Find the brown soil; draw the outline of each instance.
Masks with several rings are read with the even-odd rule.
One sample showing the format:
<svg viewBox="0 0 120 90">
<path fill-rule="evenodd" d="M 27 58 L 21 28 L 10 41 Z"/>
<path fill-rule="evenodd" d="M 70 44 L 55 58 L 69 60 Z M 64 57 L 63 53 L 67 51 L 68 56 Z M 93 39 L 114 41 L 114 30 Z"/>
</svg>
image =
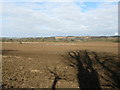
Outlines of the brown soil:
<svg viewBox="0 0 120 90">
<path fill-rule="evenodd" d="M 17 43 L 3 43 L 2 46 L 2 65 L 3 69 L 2 73 L 3 87 L 8 88 L 51 88 L 55 79 L 55 74 L 49 71 L 52 71 L 56 73 L 60 76 L 60 80 L 58 80 L 56 84 L 56 88 L 79 88 L 80 85 L 79 85 L 77 77 L 78 69 L 75 68 L 70 66 L 71 65 L 66 64 L 66 60 L 69 61 L 70 59 L 68 52 L 78 50 L 89 50 L 89 52 L 93 51 L 99 55 L 100 56 L 100 60 L 104 61 L 107 60 L 112 60 L 111 62 L 107 62 L 106 65 L 109 68 L 111 68 L 111 71 L 120 73 L 118 71 L 119 67 L 120 68 L 118 64 L 118 43 L 104 42 L 85 42 L 77 43 L 79 42 L 72 43 L 52 42 L 42 42 L 38 43 L 25 43 L 21 44 Z M 107 71 L 102 64 L 98 62 L 94 62 L 93 64 L 95 65 L 94 68 L 98 73 L 99 81 L 101 89 L 102 88 L 118 88 L 115 83 L 111 75 L 111 72 Z M 108 74 L 109 72 L 109 76 L 106 76 L 106 72 Z M 103 79 L 106 78 L 105 80 Z"/>
</svg>

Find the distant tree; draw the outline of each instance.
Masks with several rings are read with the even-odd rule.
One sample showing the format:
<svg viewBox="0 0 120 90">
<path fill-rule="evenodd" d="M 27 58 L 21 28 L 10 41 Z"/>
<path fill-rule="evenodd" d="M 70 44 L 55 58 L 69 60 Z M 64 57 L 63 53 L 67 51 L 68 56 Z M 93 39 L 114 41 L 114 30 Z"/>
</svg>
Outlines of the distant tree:
<svg viewBox="0 0 120 90">
<path fill-rule="evenodd" d="M 65 41 L 68 42 L 68 37 L 66 37 Z"/>
<path fill-rule="evenodd" d="M 22 44 L 22 40 L 20 40 L 19 43 Z"/>
<path fill-rule="evenodd" d="M 10 42 L 13 42 L 13 39 L 10 39 Z"/>
<path fill-rule="evenodd" d="M 45 40 L 45 38 L 43 38 L 42 41 L 43 43 Z"/>
<path fill-rule="evenodd" d="M 76 40 L 72 39 L 71 39 L 72 42 Z"/>
</svg>

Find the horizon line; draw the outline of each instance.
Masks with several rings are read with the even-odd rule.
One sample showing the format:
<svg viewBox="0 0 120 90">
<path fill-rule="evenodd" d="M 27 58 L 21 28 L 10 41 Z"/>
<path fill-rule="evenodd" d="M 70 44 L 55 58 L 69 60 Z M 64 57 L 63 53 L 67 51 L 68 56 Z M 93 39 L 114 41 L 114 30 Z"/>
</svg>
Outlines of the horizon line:
<svg viewBox="0 0 120 90">
<path fill-rule="evenodd" d="M 5 36 L 0 36 L 0 38 L 39 38 L 52 37 L 85 37 L 89 36 L 94 37 L 107 36 L 105 37 L 116 36 L 120 36 L 120 35 L 88 35 L 84 36 L 78 35 L 80 36 L 75 35 L 71 36 L 73 35 L 69 35 L 65 36 L 36 36 L 32 37 L 34 36 L 29 36 L 17 37 Z"/>
</svg>

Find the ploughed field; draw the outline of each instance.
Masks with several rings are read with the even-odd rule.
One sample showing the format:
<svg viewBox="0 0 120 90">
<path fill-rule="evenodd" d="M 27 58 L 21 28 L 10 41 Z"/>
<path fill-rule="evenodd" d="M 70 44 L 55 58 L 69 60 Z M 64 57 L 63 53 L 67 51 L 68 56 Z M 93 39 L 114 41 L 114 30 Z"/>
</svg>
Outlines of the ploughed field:
<svg viewBox="0 0 120 90">
<path fill-rule="evenodd" d="M 85 87 L 91 88 L 95 87 L 100 89 L 105 88 L 115 88 L 113 89 L 119 88 L 120 80 L 120 62 L 118 58 L 118 43 L 106 42 L 73 42 L 75 43 L 69 42 L 36 42 L 32 43 L 28 42 L 29 43 L 21 43 L 23 44 L 15 43 L 3 43 L 2 46 L 2 76 L 3 88 L 87 88 Z"/>
</svg>

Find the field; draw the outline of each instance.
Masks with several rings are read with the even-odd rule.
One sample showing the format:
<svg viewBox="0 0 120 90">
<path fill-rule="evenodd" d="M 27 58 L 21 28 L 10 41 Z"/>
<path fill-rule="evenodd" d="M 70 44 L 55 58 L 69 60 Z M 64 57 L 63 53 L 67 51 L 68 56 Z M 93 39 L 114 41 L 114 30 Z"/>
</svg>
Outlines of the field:
<svg viewBox="0 0 120 90">
<path fill-rule="evenodd" d="M 35 43 L 28 42 L 20 44 L 21 43 L 5 43 L 5 41 L 2 45 L 2 69 L 3 67 L 2 73 L 3 87 L 6 88 L 82 88 L 87 87 L 91 88 L 95 87 L 100 89 L 101 88 L 120 88 L 119 86 L 120 82 L 119 83 L 120 78 L 119 74 L 120 74 L 119 70 L 120 68 L 120 63 L 118 59 L 118 43 L 108 42 L 38 42 L 33 42 Z"/>
</svg>

